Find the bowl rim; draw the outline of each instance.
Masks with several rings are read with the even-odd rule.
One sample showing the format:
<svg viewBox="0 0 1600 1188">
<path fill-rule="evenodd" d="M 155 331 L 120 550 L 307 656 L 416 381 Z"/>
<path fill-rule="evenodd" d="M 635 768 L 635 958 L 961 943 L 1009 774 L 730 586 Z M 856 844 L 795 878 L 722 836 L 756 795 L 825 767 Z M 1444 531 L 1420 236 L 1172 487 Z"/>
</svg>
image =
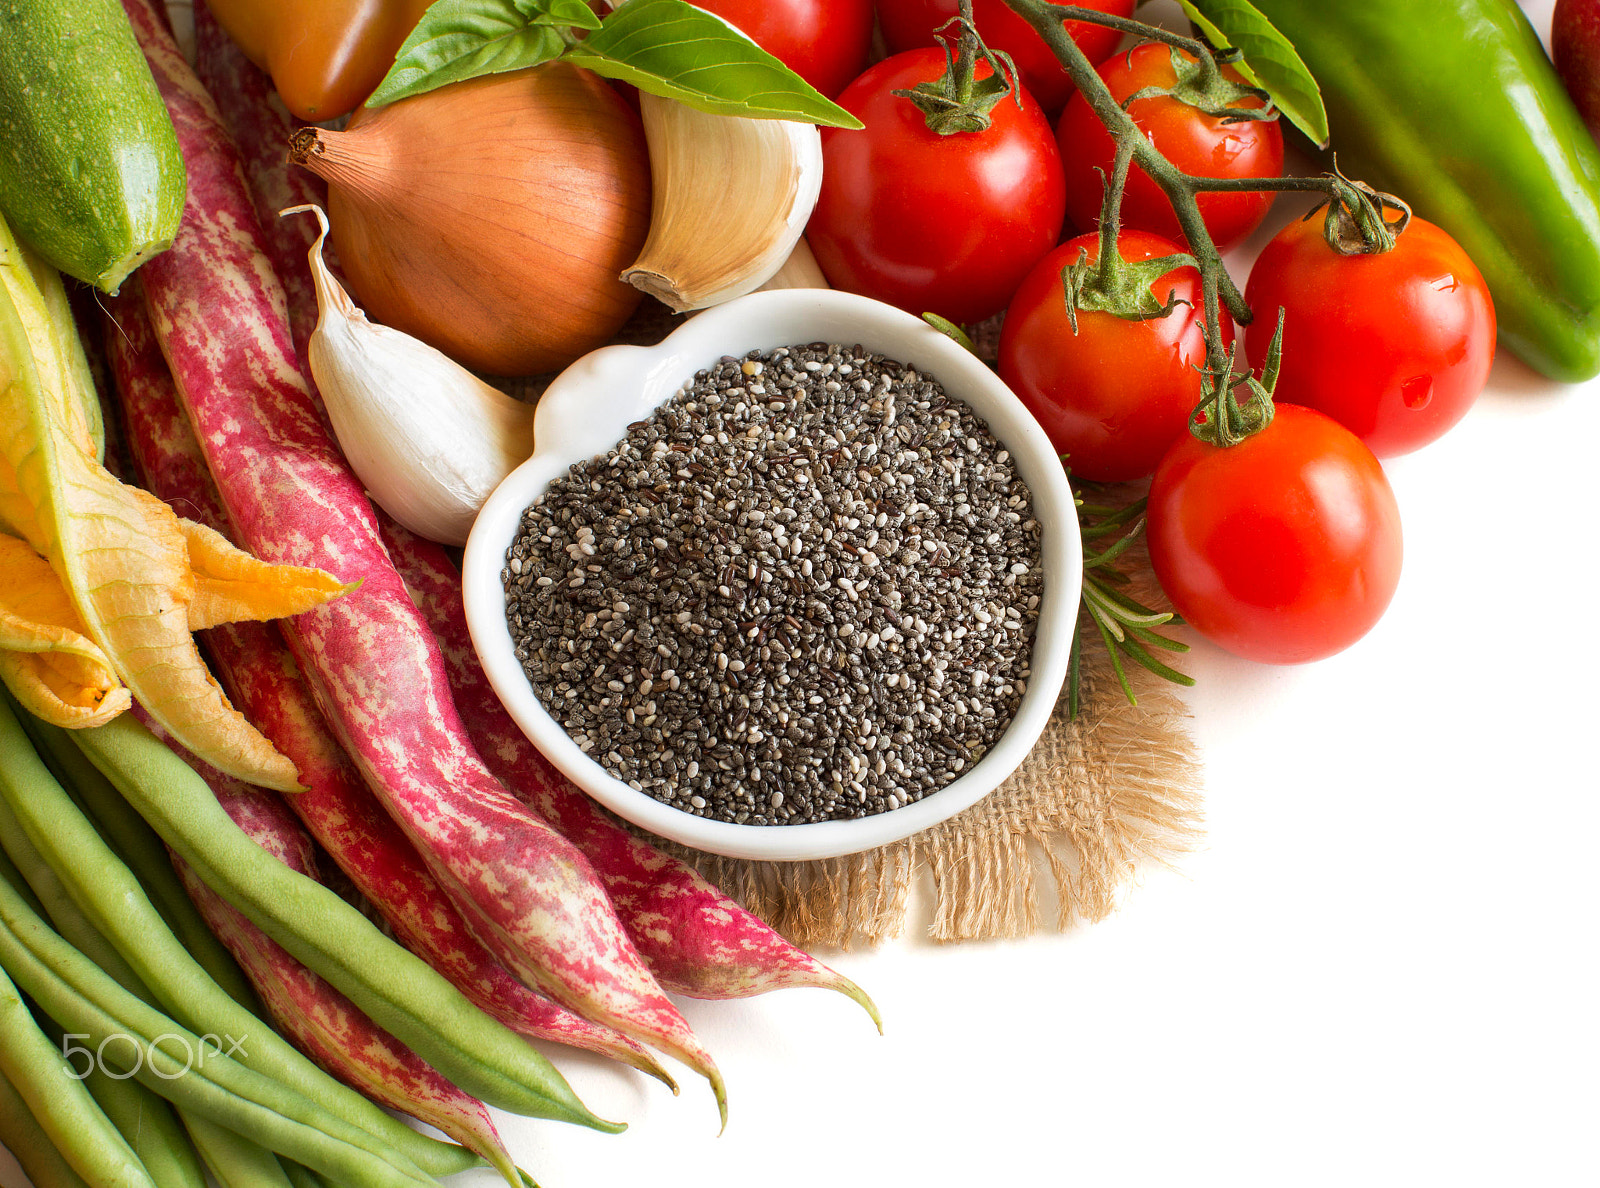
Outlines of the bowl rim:
<svg viewBox="0 0 1600 1188">
<path fill-rule="evenodd" d="M 777 861 L 839 856 L 894 842 L 938 824 L 980 801 L 1016 769 L 1044 732 L 1065 679 L 1081 587 L 1081 543 L 1067 475 L 1042 428 L 999 377 L 971 353 L 923 321 L 885 303 L 835 290 L 795 289 L 756 292 L 698 313 L 654 346 L 608 346 L 589 353 L 562 372 L 541 397 L 535 417 L 535 452 L 495 488 L 474 523 L 463 557 L 463 599 L 471 638 L 489 681 L 512 719 L 546 759 L 588 794 L 636 826 L 694 848 L 732 857 Z M 524 510 L 572 465 L 604 453 L 626 434 L 626 426 L 673 396 L 696 372 L 730 355 L 818 340 L 861 346 L 936 376 L 947 393 L 969 404 L 1012 457 L 1032 493 L 1045 575 L 1026 691 L 1006 732 L 977 763 L 946 786 L 901 808 L 855 819 L 791 825 L 738 824 L 695 816 L 627 786 L 582 751 L 539 700 L 516 659 L 506 616 L 501 571 Z M 834 324 L 850 332 L 829 336 L 806 328 Z M 796 326 L 773 337 L 772 328 Z"/>
</svg>

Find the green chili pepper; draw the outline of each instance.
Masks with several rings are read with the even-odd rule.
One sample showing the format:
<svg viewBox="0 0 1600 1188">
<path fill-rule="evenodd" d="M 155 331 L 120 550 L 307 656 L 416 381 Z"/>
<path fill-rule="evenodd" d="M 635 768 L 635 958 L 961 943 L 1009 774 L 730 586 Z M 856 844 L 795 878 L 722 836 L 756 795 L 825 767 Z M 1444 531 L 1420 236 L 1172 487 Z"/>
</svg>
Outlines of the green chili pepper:
<svg viewBox="0 0 1600 1188">
<path fill-rule="evenodd" d="M 1387 0 L 1383 4 L 1324 0 L 1253 0 L 1258 8 L 1289 38 L 1319 82 L 1328 111 L 1332 142 L 1341 170 L 1403 198 L 1423 217 L 1443 227 L 1464 247 L 1490 284 L 1503 345 L 1552 379 L 1577 382 L 1600 373 L 1600 150 L 1578 116 L 1526 18 L 1513 0 Z"/>
</svg>

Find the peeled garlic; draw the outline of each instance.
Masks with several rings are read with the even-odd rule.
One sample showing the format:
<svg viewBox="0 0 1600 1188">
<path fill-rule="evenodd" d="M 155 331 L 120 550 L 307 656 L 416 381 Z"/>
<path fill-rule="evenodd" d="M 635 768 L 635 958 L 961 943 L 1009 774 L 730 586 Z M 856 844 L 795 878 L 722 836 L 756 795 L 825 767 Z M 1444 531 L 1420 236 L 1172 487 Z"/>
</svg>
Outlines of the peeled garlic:
<svg viewBox="0 0 1600 1188">
<path fill-rule="evenodd" d="M 652 173 L 652 223 L 640 256 L 621 277 L 680 312 L 718 304 L 762 287 L 784 265 L 805 227 L 819 195 L 822 172 L 820 134 L 813 124 L 706 114 L 678 102 L 642 92 L 639 96 Z"/>
<path fill-rule="evenodd" d="M 322 230 L 308 254 L 319 304 L 319 321 L 309 343 L 309 362 L 341 449 L 373 500 L 402 525 L 425 538 L 449 545 L 464 545 L 479 508 L 502 479 L 533 452 L 533 408 L 488 385 L 436 349 L 400 331 L 370 322 L 329 272 L 321 254 L 329 223 L 321 207 L 303 204 L 280 213 L 315 212 Z"/>
</svg>

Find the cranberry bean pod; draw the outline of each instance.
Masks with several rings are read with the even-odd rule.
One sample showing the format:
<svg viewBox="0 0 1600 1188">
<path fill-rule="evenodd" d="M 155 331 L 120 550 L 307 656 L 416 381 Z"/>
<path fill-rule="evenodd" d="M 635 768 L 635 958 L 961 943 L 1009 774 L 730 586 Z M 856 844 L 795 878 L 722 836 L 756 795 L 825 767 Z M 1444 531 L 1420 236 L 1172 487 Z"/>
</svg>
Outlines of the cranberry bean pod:
<svg viewBox="0 0 1600 1188">
<path fill-rule="evenodd" d="M 203 5 L 196 5 L 196 76 L 215 102 L 221 121 L 238 149 L 271 264 L 284 289 L 291 334 L 302 371 L 313 391 L 306 347 L 318 319 L 318 305 L 306 257 L 314 238 L 305 216 L 280 219 L 278 212 L 293 206 L 312 204 L 328 209 L 327 184 L 309 170 L 288 166 L 287 147 L 292 132 L 303 125 L 292 117 L 274 89 L 270 77 L 249 60 Z M 330 244 L 324 244 L 325 258 L 337 271 Z"/>
<path fill-rule="evenodd" d="M 192 898 L 214 931 L 245 969 L 280 1030 L 317 1063 L 379 1104 L 423 1120 L 487 1159 L 515 1188 L 522 1186 L 485 1106 L 456 1087 L 403 1044 L 377 1026 L 342 994 L 298 961 L 207 886 L 179 859 L 175 864 Z"/>
<path fill-rule="evenodd" d="M 485 1018 L 433 970 L 378 930 L 363 914 L 332 891 L 292 871 L 264 851 L 230 820 L 203 779 L 132 716 L 125 713 L 99 729 L 74 730 L 72 738 L 169 845 L 200 877 L 304 963 L 326 977 L 383 1027 L 401 1038 L 464 1089 L 488 1103 L 525 1115 L 568 1121 L 607 1131 L 622 1129 L 590 1114 L 548 1062 L 519 1038 Z M 123 953 L 156 990 L 167 973 L 150 958 Z M 372 1105 L 308 1064 L 307 1068 L 367 1109 Z M 405 1126 L 406 1134 L 387 1141 L 398 1148 L 421 1137 Z M 299 1061 L 305 1059 L 287 1044 L 281 1045 Z"/>
<path fill-rule="evenodd" d="M 793 946 L 686 866 L 626 832 L 541 759 L 499 705 L 472 651 L 461 611 L 459 576 L 442 548 L 409 532 L 378 513 L 384 541 L 441 645 L 453 693 L 471 738 L 495 775 L 583 851 L 600 875 L 633 941 L 665 989 L 700 998 L 742 997 L 788 986 L 820 986 L 838 990 L 860 1002 L 877 1021 L 876 1009 L 856 985 Z M 292 338 L 301 361 L 317 318 L 317 303 L 306 258 L 315 236 L 311 220 L 276 218 L 276 211 L 310 202 L 326 207 L 325 184 L 308 170 L 287 168 L 283 149 L 295 125 L 263 72 L 249 62 L 203 8 L 197 11 L 197 73 L 218 104 L 219 114 L 240 151 L 273 264 L 284 287 Z M 302 782 L 309 780 L 305 766 L 249 708 L 253 719 L 301 768 Z"/>
<path fill-rule="evenodd" d="M 520 1178 L 484 1105 L 461 1090 L 368 1017 L 344 995 L 286 951 L 205 883 L 180 856 L 172 859 L 185 890 L 212 930 L 240 964 L 281 1031 L 328 1072 L 379 1103 L 427 1122 L 487 1160 L 516 1188 L 521 1188 Z M 313 842 L 280 798 L 247 786 L 208 766 L 164 736 L 163 741 L 202 776 L 231 820 L 250 838 L 289 869 L 319 882 Z M 136 708 L 154 734 L 164 735 Z"/>
<path fill-rule="evenodd" d="M 328 731 L 274 624 L 240 623 L 209 630 L 204 637 L 214 668 L 229 696 L 297 767 L 306 790 L 286 802 L 367 899 L 381 912 L 401 941 L 443 974 L 480 1009 L 524 1037 L 566 1044 L 616 1059 L 673 1084 L 652 1055 L 634 1040 L 574 1014 L 518 981 L 472 934 L 400 828 L 382 811 Z M 106 339 L 118 391 L 124 393 L 126 439 L 145 486 L 191 519 L 226 532 L 226 517 L 138 295 L 126 294 L 111 300 Z"/>
<path fill-rule="evenodd" d="M 190 181 L 184 219 L 174 247 L 141 269 L 146 305 L 239 540 L 264 558 L 319 557 L 334 572 L 356 575 L 364 584 L 332 613 L 298 615 L 284 632 L 325 716 L 363 775 L 411 839 L 480 939 L 519 977 L 587 1016 L 683 1060 L 709 1079 L 725 1117 L 725 1093 L 716 1066 L 639 957 L 583 855 L 497 784 L 470 745 L 451 701 L 438 650 L 383 550 L 363 491 L 320 425 L 289 340 L 282 290 L 268 264 L 236 151 L 219 125 L 217 113 L 146 0 L 123 0 L 177 129 Z"/>
<path fill-rule="evenodd" d="M 714 999 L 744 997 L 786 987 L 817 986 L 838 990 L 861 1004 L 882 1028 L 874 1003 L 852 981 L 822 965 L 718 890 L 687 865 L 659 851 L 612 820 L 548 763 L 510 718 L 489 683 L 472 647 L 463 610 L 459 573 L 440 547 L 384 525 L 384 539 L 391 555 L 439 641 L 457 706 L 474 742 L 500 780 L 579 847 L 594 865 L 637 946 L 665 987 L 695 997 Z"/>
</svg>

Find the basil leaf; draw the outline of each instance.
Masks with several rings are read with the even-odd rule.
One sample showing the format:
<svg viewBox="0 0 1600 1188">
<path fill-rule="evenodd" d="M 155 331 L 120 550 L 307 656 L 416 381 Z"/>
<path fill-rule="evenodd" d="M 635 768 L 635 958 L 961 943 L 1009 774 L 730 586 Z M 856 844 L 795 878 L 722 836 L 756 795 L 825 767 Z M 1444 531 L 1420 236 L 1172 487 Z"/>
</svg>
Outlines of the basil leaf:
<svg viewBox="0 0 1600 1188">
<path fill-rule="evenodd" d="M 395 63 L 365 105 L 376 108 L 399 99 L 423 93 L 453 82 L 537 65 L 558 58 L 567 47 L 566 27 L 598 29 L 601 23 L 583 0 L 436 0 L 399 49 Z"/>
<path fill-rule="evenodd" d="M 709 113 L 747 117 L 786 119 L 845 128 L 861 128 L 861 123 L 724 20 L 681 0 L 631 0 L 603 19 L 599 30 L 567 51 L 564 60 Z"/>
<path fill-rule="evenodd" d="M 1248 0 L 1179 0 L 1184 11 L 1195 23 L 1202 35 L 1216 46 L 1230 46 L 1239 50 L 1244 60 L 1237 66 L 1250 82 L 1267 90 L 1281 112 L 1320 147 L 1326 147 L 1329 134 L 1327 119 L 1318 84 L 1290 41 Z M 1333 3 L 1349 3 L 1355 0 L 1329 0 Z"/>
</svg>

